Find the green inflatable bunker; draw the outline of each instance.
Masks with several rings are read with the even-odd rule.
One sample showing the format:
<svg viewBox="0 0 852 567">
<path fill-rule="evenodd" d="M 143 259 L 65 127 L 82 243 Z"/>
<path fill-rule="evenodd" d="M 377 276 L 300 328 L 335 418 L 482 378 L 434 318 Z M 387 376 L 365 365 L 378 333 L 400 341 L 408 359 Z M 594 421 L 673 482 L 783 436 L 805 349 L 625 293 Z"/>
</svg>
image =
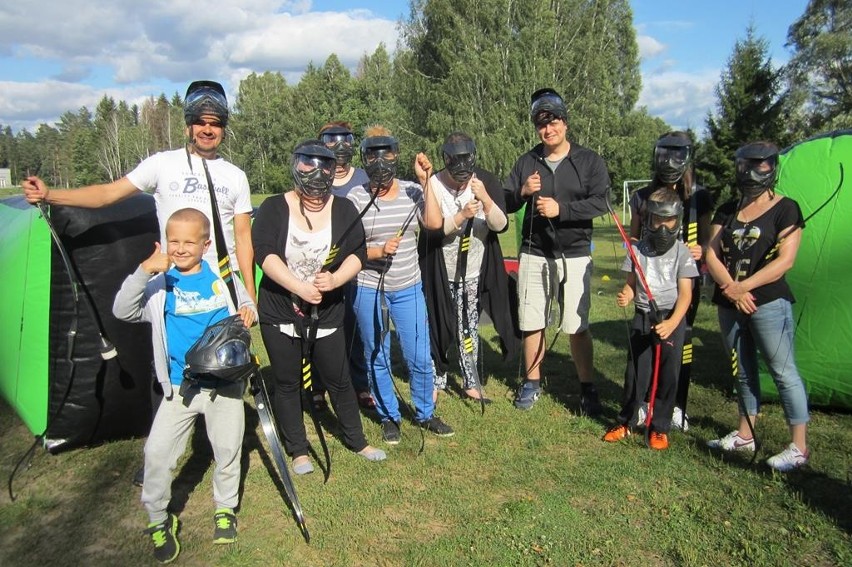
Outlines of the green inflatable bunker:
<svg viewBox="0 0 852 567">
<path fill-rule="evenodd" d="M 849 222 L 852 218 L 852 130 L 845 130 L 814 137 L 785 149 L 780 156 L 777 193 L 796 199 L 806 220 L 795 265 L 786 275 L 795 296 L 794 317 L 796 324 L 796 359 L 799 371 L 806 384 L 811 405 L 852 409 L 852 358 L 845 356 L 846 350 L 852 348 L 852 303 L 846 291 L 852 269 L 852 254 L 849 249 Z M 777 398 L 777 392 L 767 370 L 763 367 L 761 377 L 762 391 Z"/>
</svg>

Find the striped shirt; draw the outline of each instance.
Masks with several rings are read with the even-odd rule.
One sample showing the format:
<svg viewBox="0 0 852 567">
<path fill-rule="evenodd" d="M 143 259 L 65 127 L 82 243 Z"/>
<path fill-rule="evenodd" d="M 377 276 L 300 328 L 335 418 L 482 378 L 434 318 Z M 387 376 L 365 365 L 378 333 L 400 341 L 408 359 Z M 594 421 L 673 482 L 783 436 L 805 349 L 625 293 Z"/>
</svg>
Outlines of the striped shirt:
<svg viewBox="0 0 852 567">
<path fill-rule="evenodd" d="M 366 238 L 367 247 L 382 246 L 402 228 L 411 213 L 416 209 L 416 218 L 411 221 L 405 231 L 396 254 L 392 257 L 368 261 L 357 277 L 357 285 L 377 289 L 380 276 L 387 265 L 388 269 L 384 282 L 385 291 L 398 291 L 419 283 L 421 279 L 417 252 L 416 233 L 424 206 L 422 189 L 418 183 L 399 180 L 399 193 L 394 200 L 387 201 L 379 197 L 362 219 Z M 370 193 L 363 186 L 351 189 L 347 196 L 360 212 L 370 201 Z"/>
</svg>

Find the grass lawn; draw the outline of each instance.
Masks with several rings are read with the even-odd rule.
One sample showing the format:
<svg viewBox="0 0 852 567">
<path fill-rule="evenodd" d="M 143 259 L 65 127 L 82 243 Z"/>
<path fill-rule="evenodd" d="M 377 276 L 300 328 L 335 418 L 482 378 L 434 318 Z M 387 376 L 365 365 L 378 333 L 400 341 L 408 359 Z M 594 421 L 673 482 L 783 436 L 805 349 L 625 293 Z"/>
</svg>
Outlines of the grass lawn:
<svg viewBox="0 0 852 567">
<path fill-rule="evenodd" d="M 852 414 L 814 410 L 809 437 L 813 453 L 810 467 L 785 475 L 774 474 L 761 462 L 790 442 L 779 404 L 765 404 L 757 432 L 765 445 L 753 467 L 747 458 L 716 455 L 705 449 L 705 440 L 727 433 L 735 423 L 736 404 L 711 304 L 702 303 L 697 326 L 689 431 L 673 433 L 669 451 L 651 452 L 637 435 L 613 446 L 599 439 L 618 412 L 625 359 L 628 314 L 614 304 L 622 279 L 616 268 L 623 251 L 612 223 L 601 219 L 595 234 L 592 316 L 596 370 L 606 411 L 600 420 L 578 417 L 579 389 L 565 338 L 560 336 L 545 361 L 546 393 L 529 413 L 515 410 L 510 402 L 518 381 L 518 361 L 501 361 L 492 327 L 482 329 L 487 394 L 495 400 L 480 417 L 479 406 L 460 399 L 458 377 L 439 401 L 438 414 L 457 431 L 453 438 L 427 437 L 423 454 L 418 429 L 406 419 L 401 445 L 388 448 L 388 461 L 371 464 L 343 448 L 333 416 L 325 419 L 334 466 L 327 485 L 319 472 L 295 481 L 313 541 L 306 545 L 281 498 L 282 490 L 270 475 L 271 462 L 251 401 L 246 397 L 247 433 L 244 444 L 244 486 L 239 514 L 240 541 L 230 546 L 212 546 L 211 458 L 202 429 L 178 469 L 173 505 L 182 520 L 180 565 L 234 566 L 307 565 L 367 566 L 670 565 L 852 565 L 852 452 Z M 41 450 L 15 481 L 16 502 L 0 494 L 0 565 L 153 565 L 149 542 L 142 532 L 146 518 L 130 480 L 141 461 L 142 439 L 133 439 L 51 456 Z M 4 480 L 33 438 L 7 404 L 0 402 L 0 475 Z M 381 447 L 380 426 L 365 413 L 363 421 L 368 440 Z M 402 370 L 396 373 L 403 396 L 409 400 Z"/>
</svg>

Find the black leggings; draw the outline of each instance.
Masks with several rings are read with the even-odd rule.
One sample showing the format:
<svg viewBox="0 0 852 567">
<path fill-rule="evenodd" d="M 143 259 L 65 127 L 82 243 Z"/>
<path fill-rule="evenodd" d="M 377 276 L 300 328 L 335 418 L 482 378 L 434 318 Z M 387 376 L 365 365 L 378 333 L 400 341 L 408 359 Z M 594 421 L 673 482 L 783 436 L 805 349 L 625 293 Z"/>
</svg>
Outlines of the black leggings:
<svg viewBox="0 0 852 567">
<path fill-rule="evenodd" d="M 288 455 L 294 458 L 308 454 L 309 447 L 302 414 L 301 393 L 302 341 L 281 332 L 277 325 L 261 324 L 261 333 L 275 379 L 274 406 L 277 420 L 283 432 L 285 448 Z M 316 340 L 313 348 L 312 365 L 322 376 L 333 408 L 339 420 L 344 444 L 353 451 L 360 451 L 368 445 L 364 435 L 354 390 L 350 379 L 344 334 L 340 328 L 330 335 Z"/>
</svg>

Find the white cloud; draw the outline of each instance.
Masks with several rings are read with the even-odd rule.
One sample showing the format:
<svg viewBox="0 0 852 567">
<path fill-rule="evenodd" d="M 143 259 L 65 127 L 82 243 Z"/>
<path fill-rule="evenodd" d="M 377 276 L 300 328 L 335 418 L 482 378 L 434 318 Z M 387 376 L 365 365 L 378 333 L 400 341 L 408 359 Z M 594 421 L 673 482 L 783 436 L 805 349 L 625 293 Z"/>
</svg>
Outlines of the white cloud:
<svg viewBox="0 0 852 567">
<path fill-rule="evenodd" d="M 131 104 L 139 104 L 152 93 L 159 92 L 151 85 L 140 85 L 129 87 L 106 89 L 98 89 L 85 85 L 52 80 L 34 82 L 22 82 L 0 81 L 0 112 L 3 127 L 10 126 L 15 130 L 26 128 L 33 132 L 38 125 L 44 123 L 51 124 L 58 120 L 59 116 L 68 111 L 75 112 L 85 105 L 92 113 L 99 102 L 105 95 L 118 100 L 124 100 Z"/>
<path fill-rule="evenodd" d="M 703 130 L 707 112 L 713 109 L 716 101 L 715 88 L 719 80 L 720 69 L 710 69 L 691 73 L 675 71 L 668 71 L 642 76 L 643 86 L 637 105 L 646 107 L 651 115 L 661 117 L 674 127 L 684 129 L 690 127 L 699 132 Z"/>
<path fill-rule="evenodd" d="M 639 49 L 639 54 L 641 59 L 646 60 L 650 58 L 653 58 L 667 50 L 667 46 L 649 35 L 637 34 L 637 41 Z"/>
<path fill-rule="evenodd" d="M 311 12 L 311 0 L 219 0 L 215 3 L 201 0 L 113 0 L 109 2 L 89 0 L 45 0 L 38 3 L 38 17 L 33 17 L 33 6 L 26 2 L 4 2 L 0 10 L 0 65 L 27 69 L 25 82 L 8 81 L 14 74 L 4 73 L 5 86 L 0 92 L 0 121 L 4 125 L 33 128 L 40 121 L 53 122 L 65 110 L 94 105 L 106 93 L 137 92 L 142 96 L 158 94 L 172 85 L 182 85 L 203 76 L 233 82 L 251 72 L 279 71 L 290 80 L 298 77 L 310 61 L 319 66 L 334 52 L 344 65 L 353 69 L 362 55 L 373 52 L 381 42 L 392 52 L 397 40 L 396 23 L 360 9 L 343 12 Z M 112 90 L 83 85 L 76 81 L 111 83 L 120 85 Z M 60 95 L 53 100 L 48 93 L 74 93 L 73 101 Z M 43 77 L 32 70 L 44 68 Z M 239 82 L 226 85 L 234 91 Z"/>
</svg>

